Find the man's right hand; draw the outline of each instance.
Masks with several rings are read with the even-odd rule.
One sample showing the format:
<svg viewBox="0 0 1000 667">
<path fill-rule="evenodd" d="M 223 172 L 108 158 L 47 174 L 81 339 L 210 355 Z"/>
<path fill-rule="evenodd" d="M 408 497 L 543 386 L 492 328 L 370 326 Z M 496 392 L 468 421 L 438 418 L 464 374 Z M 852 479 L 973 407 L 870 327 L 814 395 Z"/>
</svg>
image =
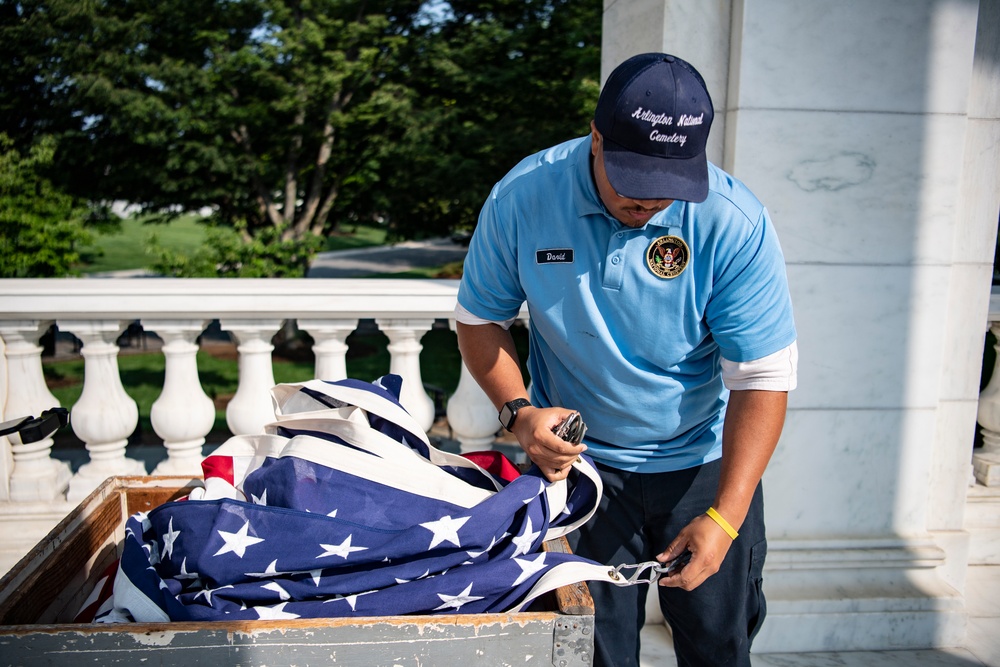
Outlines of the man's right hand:
<svg viewBox="0 0 1000 667">
<path fill-rule="evenodd" d="M 467 368 L 496 407 L 516 397 L 527 397 L 516 349 L 511 333 L 497 323 L 471 325 L 457 322 L 456 329 L 460 349 Z M 568 443 L 553 433 L 553 429 L 575 411 L 557 407 L 549 408 L 523 407 L 518 410 L 512 430 L 520 445 L 532 462 L 538 466 L 549 481 L 566 479 L 571 465 L 587 446 Z"/>
<path fill-rule="evenodd" d="M 568 476 L 571 465 L 587 448 L 584 444 L 574 445 L 556 436 L 553 430 L 575 411 L 557 407 L 549 408 L 526 407 L 520 409 L 513 427 L 513 432 L 522 448 L 533 463 L 535 463 L 550 482 L 562 480 Z"/>
</svg>

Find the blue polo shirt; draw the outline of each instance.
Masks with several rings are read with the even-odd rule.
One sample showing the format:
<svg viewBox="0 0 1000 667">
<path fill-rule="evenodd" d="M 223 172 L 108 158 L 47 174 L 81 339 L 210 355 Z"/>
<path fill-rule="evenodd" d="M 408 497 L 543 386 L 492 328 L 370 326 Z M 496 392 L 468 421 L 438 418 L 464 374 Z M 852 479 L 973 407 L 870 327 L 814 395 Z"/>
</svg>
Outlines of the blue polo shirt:
<svg viewBox="0 0 1000 667">
<path fill-rule="evenodd" d="M 720 357 L 737 362 L 759 359 L 789 346 L 796 338 L 782 252 L 766 209 L 743 184 L 711 164 L 708 200 L 699 204 L 677 201 L 640 228 L 628 228 L 606 212 L 590 172 L 590 135 L 527 157 L 495 186 L 484 206 L 465 263 L 457 301 L 475 317 L 498 322 L 514 318 L 525 301 L 530 315 L 528 368 L 531 376 L 531 401 L 536 405 L 579 409 L 587 426 L 588 455 L 619 469 L 653 472 L 685 469 L 720 458 L 722 426 L 728 394 L 721 379 Z M 681 258 L 663 271 L 663 250 L 680 252 Z"/>
</svg>

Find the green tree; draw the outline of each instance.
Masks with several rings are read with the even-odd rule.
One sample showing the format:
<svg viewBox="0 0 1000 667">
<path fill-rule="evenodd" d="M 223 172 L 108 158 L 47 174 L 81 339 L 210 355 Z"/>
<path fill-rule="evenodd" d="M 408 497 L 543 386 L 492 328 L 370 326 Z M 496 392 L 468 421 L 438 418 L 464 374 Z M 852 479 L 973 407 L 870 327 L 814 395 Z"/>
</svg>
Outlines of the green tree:
<svg viewBox="0 0 1000 667">
<path fill-rule="evenodd" d="M 439 6 L 446 15 L 426 27 L 421 40 L 411 40 L 407 83 L 421 101 L 415 122 L 410 124 L 401 140 L 393 145 L 392 162 L 406 167 L 387 172 L 387 210 L 398 234 L 406 237 L 474 227 L 480 208 L 493 184 L 522 158 L 548 146 L 587 133 L 599 92 L 601 21 L 601 0 L 550 0 L 543 2 L 527 0 L 456 0 Z"/>
<path fill-rule="evenodd" d="M 212 207 L 216 223 L 240 228 L 248 240 L 269 229 L 285 241 L 323 233 L 344 183 L 364 183 L 373 179 L 363 144 L 341 140 L 339 136 L 366 127 L 372 114 L 391 113 L 397 94 L 387 80 L 411 13 L 420 8 L 417 2 L 375 2 L 251 0 L 154 0 L 28 0 L 17 3 L 17 19 L 3 29 L 2 38 L 30 47 L 35 56 L 13 70 L 38 67 L 52 111 L 28 114 L 30 123 L 63 127 L 57 163 L 66 188 L 75 194 L 136 203 L 151 211 L 167 212 Z M 9 75 L 5 79 L 23 84 L 26 78 Z"/>
<path fill-rule="evenodd" d="M 55 142 L 52 137 L 44 137 L 23 157 L 14 147 L 14 142 L 5 134 L 0 134 L 0 278 L 31 277 L 56 277 L 74 274 L 74 266 L 80 259 L 79 248 L 92 242 L 93 237 L 81 222 L 88 213 L 88 209 L 69 196 L 57 190 L 43 174 L 44 168 L 51 164 Z"/>
<path fill-rule="evenodd" d="M 283 243 L 283 256 L 306 257 L 339 222 L 385 221 L 397 238 L 423 236 L 471 226 L 492 184 L 523 155 L 585 131 L 598 90 L 600 0 L 496 0 L 489 2 L 401 0 L 24 0 L 0 5 L 0 85 L 0 131 L 7 131 L 22 152 L 42 133 L 59 138 L 49 175 L 54 185 L 72 195 L 100 201 L 124 200 L 164 216 L 210 208 L 212 225 L 237 231 L 246 249 L 214 242 L 200 258 L 162 257 L 162 265 L 176 271 L 254 265 L 243 252 Z"/>
</svg>

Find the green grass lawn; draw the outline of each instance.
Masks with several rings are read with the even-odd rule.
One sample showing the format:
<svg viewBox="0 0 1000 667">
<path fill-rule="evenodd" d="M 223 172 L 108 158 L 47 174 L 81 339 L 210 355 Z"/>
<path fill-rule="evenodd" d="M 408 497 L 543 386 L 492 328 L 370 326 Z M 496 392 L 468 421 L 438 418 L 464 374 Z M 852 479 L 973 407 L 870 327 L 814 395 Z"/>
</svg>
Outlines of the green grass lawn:
<svg viewBox="0 0 1000 667">
<path fill-rule="evenodd" d="M 97 235 L 95 246 L 82 252 L 83 259 L 82 272 L 87 273 L 146 269 L 155 258 L 147 253 L 147 247 L 151 237 L 154 233 L 163 247 L 176 252 L 190 254 L 203 244 L 206 236 L 205 227 L 200 216 L 186 215 L 167 223 L 154 223 L 144 222 L 147 218 L 122 219 L 120 232 Z M 352 225 L 329 235 L 326 240 L 325 251 L 333 251 L 385 245 L 387 232 L 384 227 Z"/>
<path fill-rule="evenodd" d="M 325 251 L 336 251 L 384 245 L 387 239 L 387 228 L 364 225 L 355 225 L 353 226 L 346 226 L 327 236 L 326 240 Z"/>
<path fill-rule="evenodd" d="M 204 242 L 205 230 L 198 216 L 188 215 L 167 223 L 148 224 L 139 219 L 122 219 L 120 232 L 113 234 L 102 234 L 97 236 L 94 249 L 83 253 L 84 265 L 81 270 L 85 273 L 144 269 L 154 258 L 146 253 L 146 247 L 151 236 L 155 234 L 164 247 L 179 252 L 189 253 L 195 250 Z"/>
</svg>

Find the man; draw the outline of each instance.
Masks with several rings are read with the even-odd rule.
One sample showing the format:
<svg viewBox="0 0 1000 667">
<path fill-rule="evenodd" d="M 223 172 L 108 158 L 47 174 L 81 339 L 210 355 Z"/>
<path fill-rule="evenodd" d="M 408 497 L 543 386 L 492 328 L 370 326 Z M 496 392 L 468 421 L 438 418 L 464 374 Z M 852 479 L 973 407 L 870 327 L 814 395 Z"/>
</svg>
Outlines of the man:
<svg viewBox="0 0 1000 667">
<path fill-rule="evenodd" d="M 605 489 L 599 512 L 575 536 L 575 553 L 610 565 L 672 559 L 690 550 L 689 564 L 659 582 L 659 605 L 671 626 L 679 665 L 749 665 L 749 649 L 766 611 L 760 585 L 766 547 L 760 480 L 782 429 L 788 392 L 796 384 L 796 338 L 780 246 L 765 208 L 742 183 L 706 161 L 705 149 L 714 110 L 702 77 L 689 63 L 668 54 L 652 53 L 632 57 L 612 72 L 600 96 L 589 136 L 566 142 L 525 159 L 495 186 L 483 208 L 465 265 L 456 311 L 459 342 L 465 363 L 499 410 L 500 420 L 551 482 L 566 478 L 576 457 L 585 451 L 598 463 Z M 637 665 L 646 588 L 592 584 L 596 609 L 595 664 Z M 526 300 L 530 316 L 530 403 L 508 327 Z M 551 430 L 576 410 L 589 426 L 583 443 L 575 446 L 556 437 Z"/>
</svg>

